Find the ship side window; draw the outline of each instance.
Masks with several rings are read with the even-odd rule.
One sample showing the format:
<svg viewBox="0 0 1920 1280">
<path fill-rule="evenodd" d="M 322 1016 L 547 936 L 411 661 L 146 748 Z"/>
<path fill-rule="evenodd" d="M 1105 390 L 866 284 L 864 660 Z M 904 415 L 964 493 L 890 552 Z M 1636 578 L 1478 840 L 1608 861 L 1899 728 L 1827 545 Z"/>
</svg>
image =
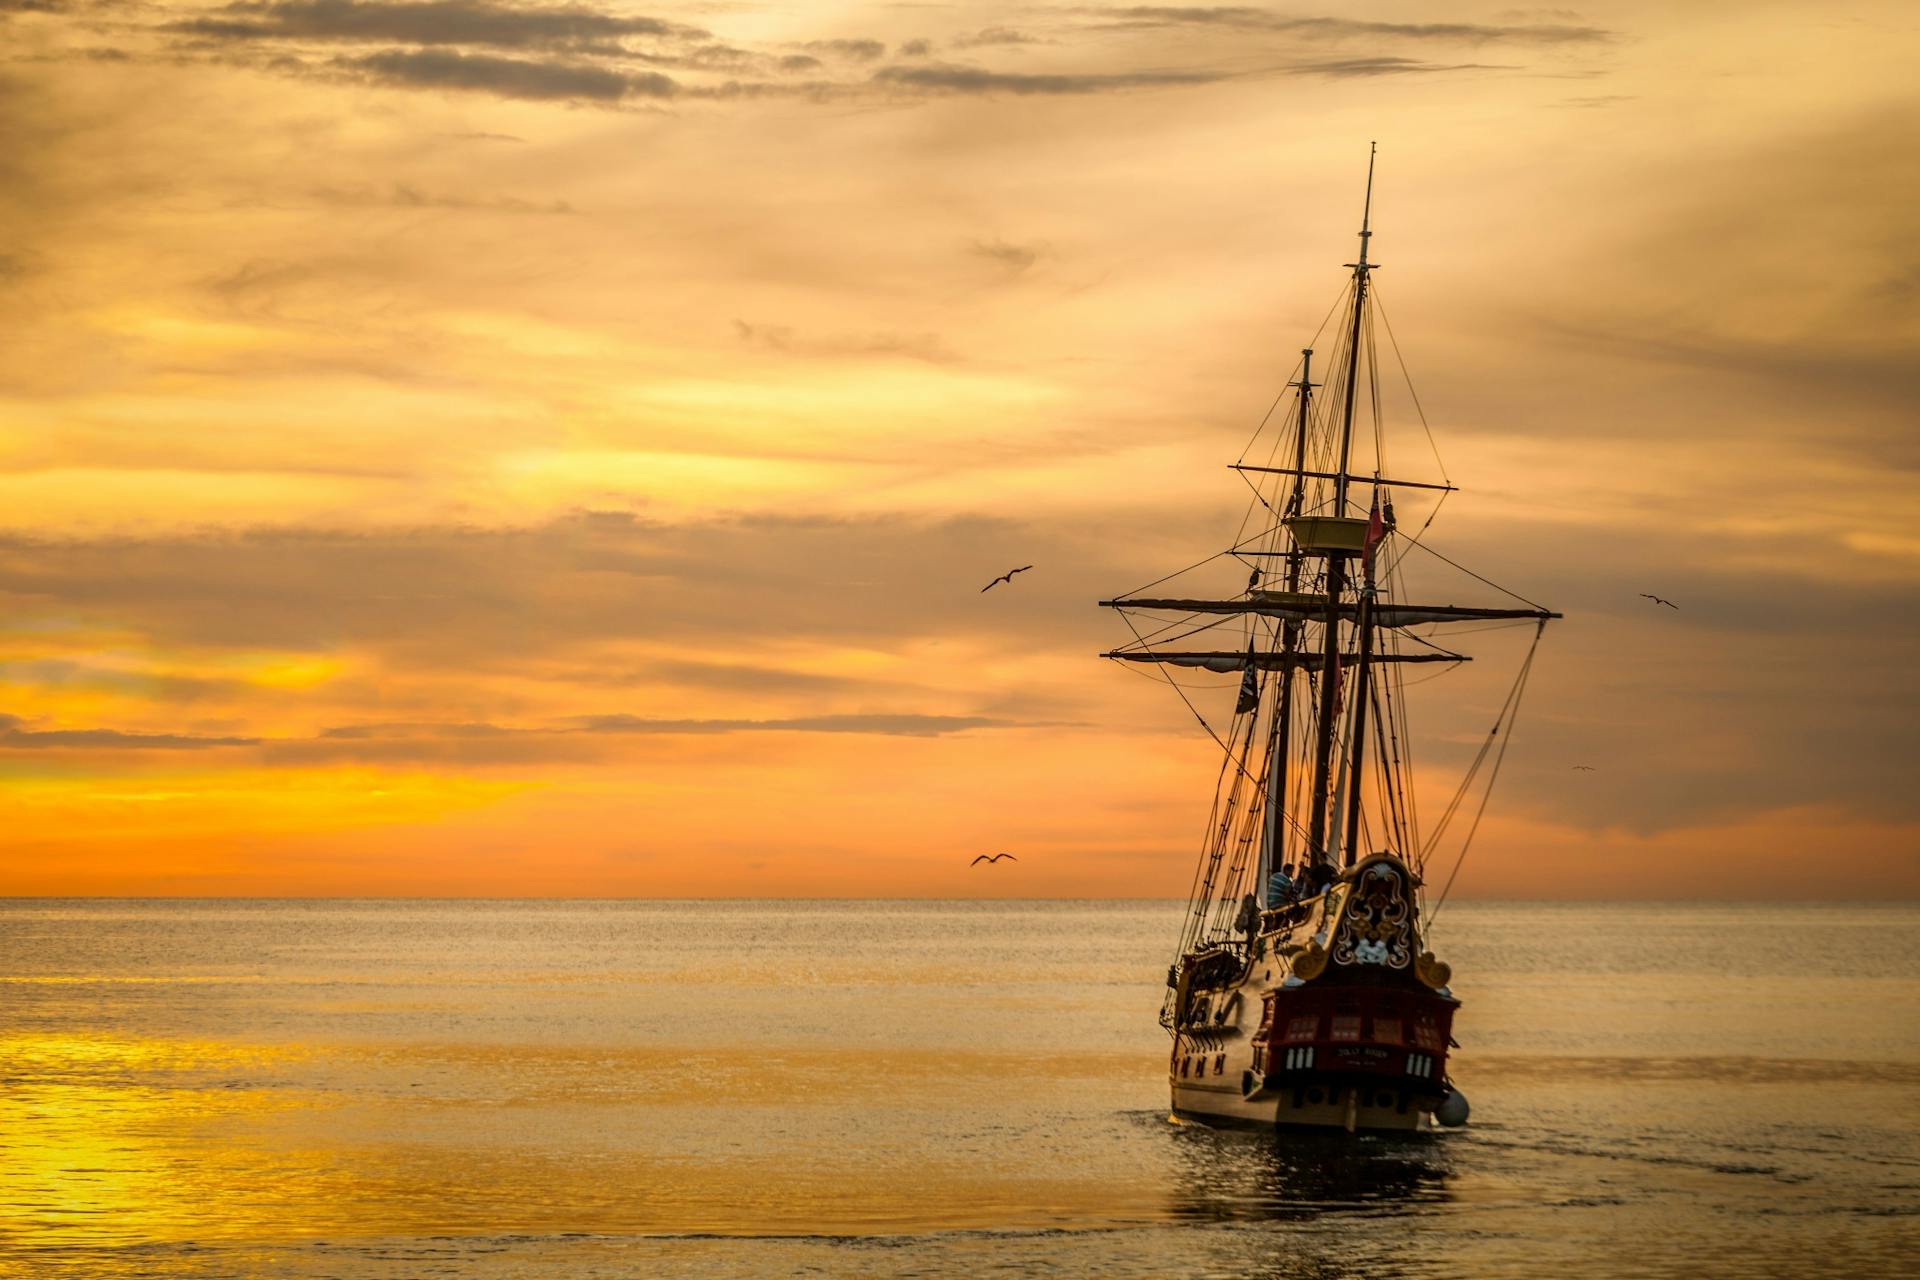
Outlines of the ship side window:
<svg viewBox="0 0 1920 1280">
<path fill-rule="evenodd" d="M 1402 1022 L 1398 1017 L 1377 1017 L 1373 1018 L 1373 1041 L 1380 1043 L 1397 1045 L 1402 1043 Z"/>
<path fill-rule="evenodd" d="M 1412 1031 L 1412 1043 L 1423 1048 L 1436 1049 L 1440 1047 L 1439 1036 L 1436 1024 L 1430 1016 L 1421 1016 L 1415 1020 Z"/>
<path fill-rule="evenodd" d="M 1329 1039 L 1336 1041 L 1356 1041 L 1360 1038 L 1361 1018 L 1356 1012 L 1352 1014 L 1337 1014 L 1332 1019 Z"/>
<path fill-rule="evenodd" d="M 1181 1061 L 1180 1074 L 1183 1079 L 1189 1077 L 1191 1062 L 1191 1057 L 1183 1057 Z"/>
<path fill-rule="evenodd" d="M 1289 1042 L 1301 1042 L 1313 1040 L 1317 1032 L 1319 1020 L 1317 1016 L 1292 1017 L 1288 1022 L 1284 1039 Z"/>
<path fill-rule="evenodd" d="M 1225 1058 L 1225 1053 L 1220 1053 L 1216 1058 L 1214 1066 L 1214 1073 L 1216 1076 L 1224 1074 Z"/>
</svg>

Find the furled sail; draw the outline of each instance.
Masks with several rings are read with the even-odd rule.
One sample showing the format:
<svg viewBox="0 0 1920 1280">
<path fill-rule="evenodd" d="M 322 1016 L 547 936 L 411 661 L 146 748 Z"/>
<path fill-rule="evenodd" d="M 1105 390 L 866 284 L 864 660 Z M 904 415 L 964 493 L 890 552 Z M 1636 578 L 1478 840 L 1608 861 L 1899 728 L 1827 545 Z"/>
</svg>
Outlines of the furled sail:
<svg viewBox="0 0 1920 1280">
<path fill-rule="evenodd" d="M 1212 614 L 1246 614 L 1309 622 L 1324 620 L 1327 612 L 1325 597 L 1281 592 L 1263 592 L 1255 590 L 1246 599 L 1228 600 L 1169 598 L 1123 598 L 1098 602 L 1102 607 Z M 1398 628 L 1436 623 L 1520 619 L 1549 620 L 1561 617 L 1559 613 L 1537 608 L 1493 608 L 1470 606 L 1401 604 L 1381 601 L 1374 604 L 1373 624 L 1379 626 Z M 1353 621 L 1358 611 L 1358 601 L 1341 601 L 1336 612 L 1341 621 Z"/>
<path fill-rule="evenodd" d="M 1243 671 L 1250 666 L 1264 670 L 1319 670 L 1323 664 L 1323 654 L 1316 652 L 1225 652 L 1159 651 L 1147 649 L 1128 649 L 1104 652 L 1101 657 L 1138 662 L 1151 662 L 1223 672 Z M 1441 650 L 1427 652 L 1398 654 L 1373 653 L 1367 658 L 1370 663 L 1418 663 L 1471 661 L 1468 656 Z M 1340 656 L 1339 665 L 1345 669 L 1360 661 L 1360 654 L 1349 653 Z"/>
</svg>

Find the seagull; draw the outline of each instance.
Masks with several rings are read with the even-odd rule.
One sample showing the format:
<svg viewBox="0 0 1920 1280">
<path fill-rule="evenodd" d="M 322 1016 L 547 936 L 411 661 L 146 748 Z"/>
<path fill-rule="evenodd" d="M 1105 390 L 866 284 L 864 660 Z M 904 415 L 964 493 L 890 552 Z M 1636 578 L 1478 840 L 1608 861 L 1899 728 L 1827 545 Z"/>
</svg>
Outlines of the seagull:
<svg viewBox="0 0 1920 1280">
<path fill-rule="evenodd" d="M 1643 598 L 1649 599 L 1657 604 L 1678 610 L 1678 606 L 1672 602 L 1656 595 L 1642 592 L 1638 594 Z"/>
<path fill-rule="evenodd" d="M 1571 767 L 1575 771 L 1596 771 L 1595 766 L 1580 765 L 1576 765 Z"/>
<path fill-rule="evenodd" d="M 981 589 L 982 593 L 1003 582 L 1010 582 L 1015 574 L 1029 570 L 1035 566 L 1028 565 L 1013 569 L 994 579 Z"/>
<path fill-rule="evenodd" d="M 995 863 L 1003 859 L 1017 861 L 1013 854 L 1003 852 L 995 855 L 978 855 L 969 865 L 977 865 L 982 862 Z"/>
</svg>

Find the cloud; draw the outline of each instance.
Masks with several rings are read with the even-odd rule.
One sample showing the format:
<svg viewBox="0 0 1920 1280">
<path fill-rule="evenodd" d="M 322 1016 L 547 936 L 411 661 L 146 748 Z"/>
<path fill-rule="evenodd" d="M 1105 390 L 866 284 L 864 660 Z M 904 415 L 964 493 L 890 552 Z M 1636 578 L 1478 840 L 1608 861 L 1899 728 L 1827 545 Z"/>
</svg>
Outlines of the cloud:
<svg viewBox="0 0 1920 1280">
<path fill-rule="evenodd" d="M 1331 39 L 1367 36 L 1476 42 L 1507 41 L 1543 44 L 1587 44 L 1611 41 L 1615 33 L 1602 28 L 1561 23 L 1527 23 L 1502 25 L 1450 22 L 1422 23 L 1383 22 L 1319 16 L 1292 16 L 1266 9 L 1251 7 L 1192 7 L 1136 6 L 1118 9 L 1082 11 L 1111 20 L 1103 24 L 1125 27 L 1201 26 L 1272 31 Z"/>
<path fill-rule="evenodd" d="M 874 61 L 886 54 L 886 44 L 872 39 L 825 39 L 805 42 L 801 47 L 812 53 L 824 54 L 855 61 Z"/>
<path fill-rule="evenodd" d="M 98 729 L 76 730 L 36 730 L 25 727 L 27 722 L 20 717 L 0 713 L 0 750 L 162 750 L 166 751 L 197 750 L 258 745 L 260 739 L 241 737 L 218 737 L 163 733 L 145 733 Z"/>
<path fill-rule="evenodd" d="M 969 243 L 968 252 L 1004 267 L 1016 274 L 1026 272 L 1050 251 L 1044 243 L 1024 245 L 995 238 L 988 240 L 974 240 Z"/>
<path fill-rule="evenodd" d="M 746 343 L 789 354 L 828 357 L 857 357 L 890 356 L 942 365 L 958 363 L 961 357 L 946 346 L 940 335 L 933 333 L 914 334 L 883 332 L 860 335 L 841 335 L 821 337 L 804 337 L 788 326 L 756 324 L 736 319 L 734 323 L 737 336 Z"/>
<path fill-rule="evenodd" d="M 359 0 L 243 0 L 216 11 L 223 16 L 191 19 L 167 24 L 166 29 L 212 39 L 292 39 L 310 41 L 385 42 L 418 45 L 455 45 L 518 49 L 569 49 L 629 36 L 693 39 L 707 36 L 705 30 L 646 16 L 627 16 L 580 6 L 543 7 L 500 4 L 482 0 L 425 0 L 413 3 L 364 3 Z"/>
<path fill-rule="evenodd" d="M 1341 78 L 1479 70 L 1516 70 L 1516 67 L 1486 64 L 1439 64 L 1399 57 L 1382 56 L 1294 63 L 1289 69 L 1297 73 Z"/>
<path fill-rule="evenodd" d="M 386 52 L 334 60 L 334 66 L 358 73 L 377 83 L 394 86 L 490 92 L 504 97 L 541 100 L 548 99 L 611 102 L 630 97 L 670 98 L 679 89 L 675 81 L 658 73 L 628 74 L 582 63 L 540 62 L 443 50 L 385 51 Z"/>
<path fill-rule="evenodd" d="M 539 202 L 511 196 L 477 197 L 423 191 L 407 183 L 397 182 L 388 187 L 314 188 L 311 196 L 320 203 L 348 207 L 386 207 L 420 209 L 426 208 L 551 215 L 572 215 L 577 212 L 571 204 L 558 200 Z"/>
<path fill-rule="evenodd" d="M 1012 46 L 1042 43 L 1038 38 L 1015 29 L 1004 27 L 994 27 L 980 30 L 972 34 L 955 38 L 951 42 L 955 48 L 972 48 L 992 46 Z"/>
<path fill-rule="evenodd" d="M 1070 73 L 1038 74 L 1007 73 L 953 64 L 935 64 L 913 67 L 893 65 L 874 72 L 874 83 L 941 93 L 968 94 L 1061 95 L 1091 94 L 1149 88 L 1212 83 L 1227 78 L 1227 73 L 1203 71 L 1164 71 L 1074 74 Z"/>
</svg>

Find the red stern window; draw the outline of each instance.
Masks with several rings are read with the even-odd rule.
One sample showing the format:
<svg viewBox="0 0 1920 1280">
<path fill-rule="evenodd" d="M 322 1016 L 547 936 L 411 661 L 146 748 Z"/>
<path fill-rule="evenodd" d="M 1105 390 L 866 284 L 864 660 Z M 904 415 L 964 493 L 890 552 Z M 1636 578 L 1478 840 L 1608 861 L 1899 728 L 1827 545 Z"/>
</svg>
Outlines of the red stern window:
<svg viewBox="0 0 1920 1280">
<path fill-rule="evenodd" d="M 1337 1041 L 1356 1041 L 1360 1039 L 1361 1018 L 1357 1015 L 1335 1015 L 1332 1020 L 1330 1039 Z"/>
<path fill-rule="evenodd" d="M 1373 1021 L 1373 1040 L 1378 1043 L 1393 1044 L 1397 1045 L 1402 1043 L 1402 1024 L 1400 1018 L 1376 1017 Z"/>
<path fill-rule="evenodd" d="M 1302 1042 L 1314 1040 L 1318 1027 L 1317 1015 L 1291 1018 L 1287 1025 L 1285 1036 L 1286 1042 Z"/>
</svg>

